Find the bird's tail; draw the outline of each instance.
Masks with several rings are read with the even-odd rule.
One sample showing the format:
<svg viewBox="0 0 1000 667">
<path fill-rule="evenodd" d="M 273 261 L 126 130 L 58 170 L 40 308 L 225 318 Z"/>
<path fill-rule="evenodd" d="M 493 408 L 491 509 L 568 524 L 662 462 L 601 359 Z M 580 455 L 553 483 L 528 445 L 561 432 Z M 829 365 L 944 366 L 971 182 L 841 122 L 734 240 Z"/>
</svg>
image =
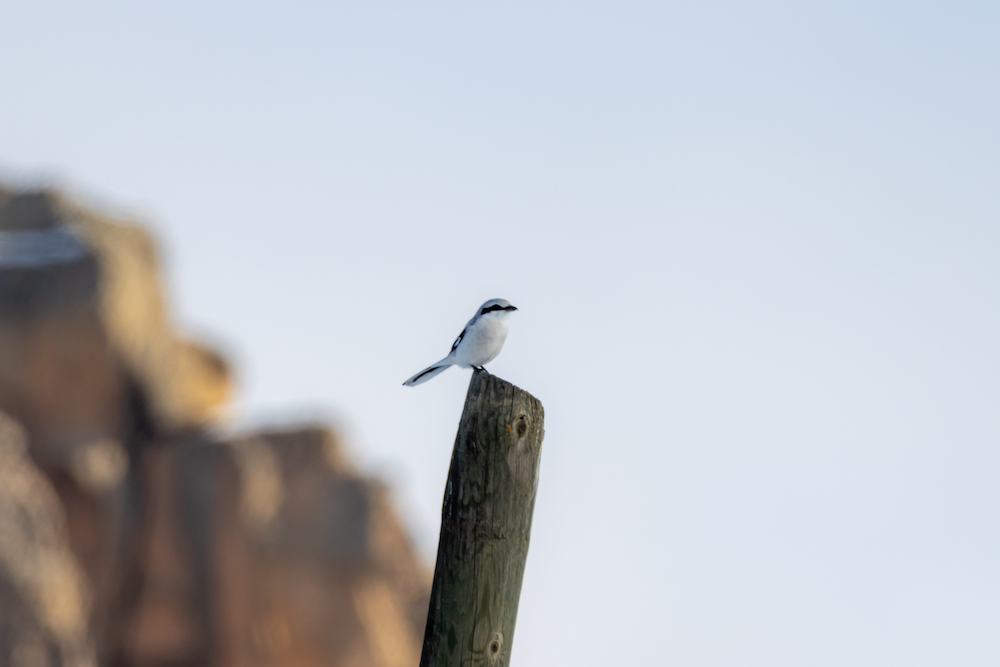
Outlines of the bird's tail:
<svg viewBox="0 0 1000 667">
<path fill-rule="evenodd" d="M 447 357 L 440 361 L 421 371 L 410 378 L 403 383 L 404 386 L 415 386 L 427 381 L 445 370 L 454 363 Z"/>
</svg>

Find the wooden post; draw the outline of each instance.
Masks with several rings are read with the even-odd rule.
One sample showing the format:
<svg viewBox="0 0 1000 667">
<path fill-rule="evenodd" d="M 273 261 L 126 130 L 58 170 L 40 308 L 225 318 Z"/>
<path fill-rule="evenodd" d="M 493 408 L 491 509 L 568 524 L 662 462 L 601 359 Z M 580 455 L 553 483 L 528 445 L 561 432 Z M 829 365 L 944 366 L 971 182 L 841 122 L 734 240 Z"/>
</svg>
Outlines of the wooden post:
<svg viewBox="0 0 1000 667">
<path fill-rule="evenodd" d="M 509 663 L 523 573 L 527 555 L 543 437 L 544 410 L 540 402 L 530 394 L 485 371 L 473 372 L 455 444 L 443 501 L 440 537 L 420 667 L 495 667 Z"/>
</svg>

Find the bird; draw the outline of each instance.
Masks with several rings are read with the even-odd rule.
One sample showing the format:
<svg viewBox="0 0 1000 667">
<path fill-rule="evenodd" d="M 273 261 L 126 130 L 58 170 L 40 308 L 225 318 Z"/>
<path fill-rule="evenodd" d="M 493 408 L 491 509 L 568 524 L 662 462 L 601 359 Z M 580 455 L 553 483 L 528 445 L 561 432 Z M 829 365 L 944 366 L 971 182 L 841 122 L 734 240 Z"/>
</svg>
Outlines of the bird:
<svg viewBox="0 0 1000 667">
<path fill-rule="evenodd" d="M 404 382 L 403 386 L 416 386 L 434 377 L 453 365 L 458 367 L 485 370 L 484 365 L 490 362 L 500 353 L 508 332 L 506 317 L 518 309 L 504 299 L 491 299 L 483 304 L 458 336 L 447 356 L 434 364 L 416 374 Z"/>
</svg>

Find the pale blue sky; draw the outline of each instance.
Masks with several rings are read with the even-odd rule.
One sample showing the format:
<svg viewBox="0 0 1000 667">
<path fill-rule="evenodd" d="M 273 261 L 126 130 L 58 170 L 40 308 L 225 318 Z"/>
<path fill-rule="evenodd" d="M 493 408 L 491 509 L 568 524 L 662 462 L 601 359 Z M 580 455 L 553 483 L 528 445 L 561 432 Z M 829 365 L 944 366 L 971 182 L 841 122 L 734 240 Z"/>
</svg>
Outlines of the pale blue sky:
<svg viewBox="0 0 1000 667">
<path fill-rule="evenodd" d="M 171 2 L 7 3 L 0 49 L 0 168 L 7 178 L 51 180 L 152 223 L 164 245 L 174 306 L 183 328 L 221 343 L 239 364 L 242 422 L 316 414 L 338 420 L 364 467 L 391 480 L 424 553 L 433 553 L 445 473 L 469 373 L 455 369 L 415 389 L 401 381 L 442 356 L 479 303 L 500 296 L 518 305 L 505 350 L 489 369 L 540 397 L 548 413 L 541 479 L 513 658 L 515 665 L 853 666 L 996 665 L 1000 660 L 1000 488 L 1000 5 L 993 3 L 818 2 L 583 3 L 259 4 Z"/>
</svg>

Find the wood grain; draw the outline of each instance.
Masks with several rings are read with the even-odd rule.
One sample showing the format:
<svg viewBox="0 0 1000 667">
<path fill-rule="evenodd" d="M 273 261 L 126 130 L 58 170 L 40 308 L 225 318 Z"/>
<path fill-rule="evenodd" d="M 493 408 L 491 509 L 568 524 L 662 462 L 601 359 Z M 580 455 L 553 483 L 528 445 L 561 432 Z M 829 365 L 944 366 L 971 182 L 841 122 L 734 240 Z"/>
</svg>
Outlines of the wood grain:
<svg viewBox="0 0 1000 667">
<path fill-rule="evenodd" d="M 530 394 L 484 371 L 474 371 L 457 435 L 444 495 L 440 538 L 420 667 L 456 667 L 509 665 L 520 592 L 529 543 L 544 428 L 544 411 L 541 403 Z"/>
</svg>

